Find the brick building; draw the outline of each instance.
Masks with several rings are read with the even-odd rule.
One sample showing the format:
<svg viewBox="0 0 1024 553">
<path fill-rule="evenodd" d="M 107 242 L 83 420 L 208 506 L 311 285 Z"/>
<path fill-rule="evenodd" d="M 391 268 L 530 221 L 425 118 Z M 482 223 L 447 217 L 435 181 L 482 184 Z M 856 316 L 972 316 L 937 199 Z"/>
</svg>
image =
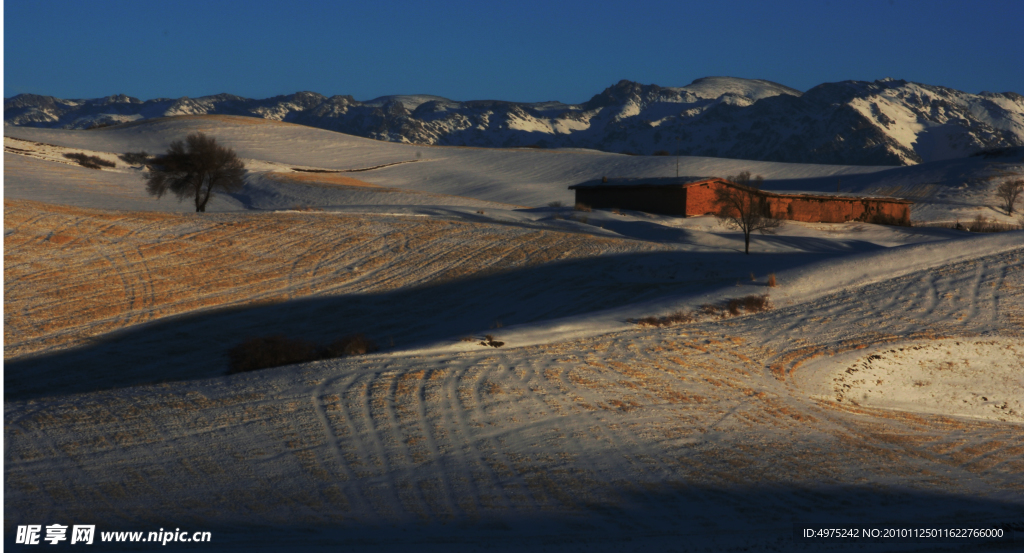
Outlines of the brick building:
<svg viewBox="0 0 1024 553">
<path fill-rule="evenodd" d="M 909 225 L 911 201 L 899 198 L 856 195 L 851 194 L 778 192 L 752 189 L 718 177 L 682 177 L 678 178 L 650 178 L 646 179 L 606 178 L 573 185 L 568 188 L 576 191 L 576 202 L 596 208 L 617 208 L 669 215 L 688 216 L 715 214 L 718 210 L 716 203 L 716 190 L 725 187 L 741 188 L 766 197 L 773 217 L 795 221 L 835 223 L 849 221 L 879 222 Z"/>
</svg>

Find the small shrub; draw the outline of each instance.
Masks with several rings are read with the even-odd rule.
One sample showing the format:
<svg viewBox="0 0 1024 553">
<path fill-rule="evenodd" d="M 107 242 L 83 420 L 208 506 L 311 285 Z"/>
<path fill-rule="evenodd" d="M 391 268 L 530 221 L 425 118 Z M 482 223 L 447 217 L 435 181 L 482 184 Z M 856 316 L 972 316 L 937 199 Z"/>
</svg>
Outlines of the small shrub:
<svg viewBox="0 0 1024 553">
<path fill-rule="evenodd" d="M 341 338 L 330 343 L 319 351 L 320 358 L 325 359 L 356 355 L 362 355 L 374 352 L 378 350 L 377 345 L 363 334 L 361 333 Z"/>
<path fill-rule="evenodd" d="M 299 339 L 291 339 L 279 334 L 265 337 L 252 338 L 235 346 L 228 352 L 229 362 L 229 369 L 228 374 L 232 374 L 312 361 L 317 359 L 318 355 L 316 344 L 308 341 Z"/>
<path fill-rule="evenodd" d="M 121 160 L 130 165 L 139 165 L 148 163 L 152 157 L 151 155 L 144 151 L 137 152 L 127 152 L 118 156 Z"/>
<path fill-rule="evenodd" d="M 476 213 L 479 214 L 484 215 L 485 213 L 485 211 L 483 210 L 477 210 Z"/>
<path fill-rule="evenodd" d="M 664 150 L 659 150 L 654 152 L 652 155 L 655 156 L 669 156 L 670 154 L 668 151 Z"/>
<path fill-rule="evenodd" d="M 503 346 L 505 342 L 497 341 L 493 335 L 488 334 L 484 336 L 484 341 L 480 342 L 480 345 L 498 348 Z"/>
<path fill-rule="evenodd" d="M 776 287 L 777 285 L 776 277 L 774 273 L 770 273 L 768 277 L 767 285 L 770 287 Z"/>
<path fill-rule="evenodd" d="M 737 316 L 743 313 L 756 313 L 770 309 L 770 298 L 766 295 L 753 295 L 727 300 L 723 311 L 723 306 L 712 304 L 701 305 L 697 312 L 689 313 L 684 311 L 680 311 L 664 317 L 646 317 L 627 321 L 645 327 L 662 327 L 676 324 L 693 322 L 700 317 L 714 317 L 721 318 L 726 316 L 726 312 L 732 316 Z"/>
<path fill-rule="evenodd" d="M 692 322 L 695 320 L 695 316 L 691 313 L 683 311 L 679 311 L 669 315 L 661 317 L 656 317 L 652 316 L 631 321 L 640 326 L 651 327 L 661 327 Z"/>
<path fill-rule="evenodd" d="M 756 277 L 754 273 L 752 271 L 749 276 L 751 282 L 755 282 L 756 281 Z"/>
<path fill-rule="evenodd" d="M 718 315 L 720 311 L 719 307 L 713 304 L 702 304 L 699 309 L 699 313 L 703 315 L 714 316 Z"/>
<path fill-rule="evenodd" d="M 563 207 L 564 203 L 561 201 L 553 201 L 548 203 L 548 207 L 554 208 L 558 208 Z"/>
<path fill-rule="evenodd" d="M 977 233 L 982 232 L 995 232 L 994 227 L 996 226 L 984 215 L 980 214 L 975 217 L 975 219 L 966 226 L 966 230 Z"/>
<path fill-rule="evenodd" d="M 96 156 L 91 156 L 81 153 L 66 153 L 62 155 L 66 158 L 75 160 L 82 166 L 87 168 L 100 169 L 103 167 L 115 167 L 116 163 L 108 161 Z"/>
<path fill-rule="evenodd" d="M 588 212 L 592 212 L 592 208 L 589 205 L 581 203 L 577 203 L 574 207 L 575 211 Z"/>
<path fill-rule="evenodd" d="M 769 295 L 766 294 L 762 295 L 750 295 L 741 299 L 741 303 L 744 309 L 748 312 L 760 312 L 767 311 L 771 307 Z"/>
<path fill-rule="evenodd" d="M 282 334 L 252 338 L 235 346 L 228 351 L 229 363 L 228 375 L 281 366 L 354 355 L 361 355 L 378 351 L 377 345 L 363 334 L 356 334 L 342 338 L 322 347 L 308 340 L 288 338 Z"/>
<path fill-rule="evenodd" d="M 581 216 L 574 218 L 574 219 L 584 224 L 588 224 L 590 219 L 586 216 Z"/>
<path fill-rule="evenodd" d="M 750 313 L 754 313 L 766 311 L 769 305 L 769 300 L 767 295 L 749 295 L 744 297 L 731 299 L 727 302 L 727 309 L 730 314 L 734 316 L 741 314 L 741 310 Z"/>
</svg>

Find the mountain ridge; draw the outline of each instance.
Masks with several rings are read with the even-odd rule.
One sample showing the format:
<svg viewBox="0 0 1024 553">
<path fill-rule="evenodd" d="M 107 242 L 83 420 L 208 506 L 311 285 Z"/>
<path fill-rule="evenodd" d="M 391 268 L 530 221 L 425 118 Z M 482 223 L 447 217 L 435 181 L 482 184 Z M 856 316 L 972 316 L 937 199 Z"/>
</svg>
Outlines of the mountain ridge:
<svg viewBox="0 0 1024 553">
<path fill-rule="evenodd" d="M 94 99 L 65 99 L 24 93 L 5 100 L 4 125 L 75 129 L 85 129 L 165 116 L 214 114 L 248 116 L 290 122 L 374 139 L 405 143 L 490 147 L 587 148 L 619 153 L 688 155 L 772 161 L 858 165 L 907 165 L 967 156 L 988 148 L 1024 146 L 1024 96 L 1011 92 L 970 94 L 953 89 L 892 79 L 824 83 L 803 92 L 766 80 L 706 76 L 684 87 L 665 87 L 622 80 L 578 105 L 552 101 L 530 103 L 495 100 L 457 101 L 427 94 L 382 96 L 362 103 L 349 95 L 326 96 L 309 90 L 257 100 L 226 93 L 194 98 L 142 100 L 121 94 Z"/>
</svg>

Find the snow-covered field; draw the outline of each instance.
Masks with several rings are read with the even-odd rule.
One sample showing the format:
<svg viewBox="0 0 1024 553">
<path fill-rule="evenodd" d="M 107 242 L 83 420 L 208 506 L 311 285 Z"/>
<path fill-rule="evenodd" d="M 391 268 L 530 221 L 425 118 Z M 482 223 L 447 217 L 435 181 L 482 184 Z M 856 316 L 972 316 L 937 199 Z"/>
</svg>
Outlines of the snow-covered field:
<svg viewBox="0 0 1024 553">
<path fill-rule="evenodd" d="M 216 549 L 434 550 L 975 550 L 979 543 L 813 542 L 793 538 L 799 525 L 882 527 L 913 525 L 1024 528 L 1024 230 L 979 236 L 939 228 L 787 223 L 776 236 L 754 236 L 750 256 L 742 255 L 743 237 L 710 217 L 679 219 L 632 212 L 580 212 L 548 202 L 572 203 L 568 185 L 599 176 L 673 176 L 676 159 L 573 151 L 491 150 L 382 143 L 294 125 L 219 116 L 175 118 L 92 131 L 5 128 L 4 182 L 5 540 L 11 547 L 15 525 L 94 524 L 104 531 L 172 529 L 212 531 Z M 746 170 L 766 176 L 769 188 L 854 191 L 933 186 L 916 222 L 944 221 L 989 209 L 992 184 L 1019 169 L 1020 160 L 955 160 L 906 168 L 821 166 L 681 157 L 680 174 L 724 176 Z M 236 149 L 250 170 L 244 191 L 215 199 L 206 214 L 189 213 L 189 204 L 146 196 L 139 168 L 124 165 L 115 154 L 143 149 L 153 153 L 197 129 Z M 381 352 L 225 377 L 227 349 L 249 337 L 277 334 L 322 341 L 363 331 L 381 346 Z M 771 310 L 738 316 L 710 312 L 736 297 L 769 294 Z M 697 313 L 691 323 L 652 329 L 630 321 L 681 311 Z M 118 162 L 114 169 L 94 170 L 73 165 L 62 153 L 82 151 Z M 486 333 L 505 343 L 500 349 L 482 345 Z"/>
</svg>

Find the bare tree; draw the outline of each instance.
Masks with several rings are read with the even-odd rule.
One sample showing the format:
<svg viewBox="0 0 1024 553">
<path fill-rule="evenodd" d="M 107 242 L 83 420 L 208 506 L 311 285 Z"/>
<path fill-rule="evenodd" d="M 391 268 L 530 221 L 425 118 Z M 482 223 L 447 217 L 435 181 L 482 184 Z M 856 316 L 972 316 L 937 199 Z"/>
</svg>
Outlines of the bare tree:
<svg viewBox="0 0 1024 553">
<path fill-rule="evenodd" d="M 179 201 L 189 198 L 194 198 L 196 212 L 203 212 L 215 189 L 227 192 L 239 191 L 242 187 L 245 166 L 232 149 L 218 145 L 215 139 L 200 132 L 188 134 L 185 141 L 173 141 L 166 154 L 157 157 L 149 162 L 149 170 L 146 176 L 148 193 L 159 198 L 169 191 L 175 194 Z"/>
<path fill-rule="evenodd" d="M 1014 206 L 1022 193 L 1024 193 L 1024 180 L 1019 179 L 1011 181 L 1004 181 L 997 189 L 996 194 L 1007 214 L 1010 215 L 1014 212 Z"/>
<path fill-rule="evenodd" d="M 726 179 L 740 186 L 725 186 L 716 190 L 716 202 L 718 209 L 717 217 L 721 220 L 743 232 L 745 241 L 745 253 L 749 255 L 750 234 L 756 230 L 762 234 L 773 234 L 782 224 L 782 220 L 771 217 L 770 206 L 766 196 L 760 192 L 764 178 L 759 175 L 752 179 L 748 170 Z"/>
</svg>

